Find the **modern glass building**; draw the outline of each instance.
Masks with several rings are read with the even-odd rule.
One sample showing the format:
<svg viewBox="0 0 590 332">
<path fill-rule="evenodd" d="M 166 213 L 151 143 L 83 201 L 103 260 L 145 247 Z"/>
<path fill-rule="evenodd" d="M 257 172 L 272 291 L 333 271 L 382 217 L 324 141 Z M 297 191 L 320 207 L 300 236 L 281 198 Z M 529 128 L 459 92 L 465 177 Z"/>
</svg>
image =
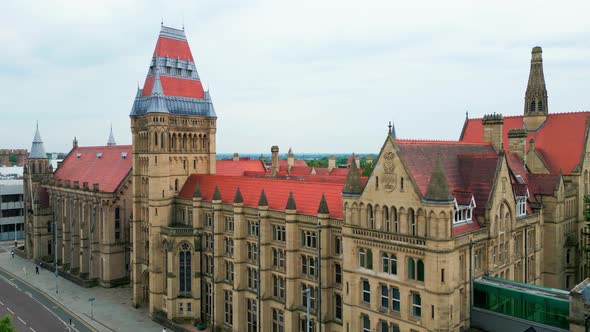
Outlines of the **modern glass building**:
<svg viewBox="0 0 590 332">
<path fill-rule="evenodd" d="M 19 240 L 24 238 L 24 212 L 23 189 L 23 179 L 17 180 L 0 180 L 0 241 L 9 240 Z"/>
<path fill-rule="evenodd" d="M 474 297 L 474 307 L 477 308 L 539 324 L 550 326 L 565 330 L 569 330 L 569 292 L 562 290 L 537 286 L 498 278 L 484 277 L 473 281 Z"/>
</svg>

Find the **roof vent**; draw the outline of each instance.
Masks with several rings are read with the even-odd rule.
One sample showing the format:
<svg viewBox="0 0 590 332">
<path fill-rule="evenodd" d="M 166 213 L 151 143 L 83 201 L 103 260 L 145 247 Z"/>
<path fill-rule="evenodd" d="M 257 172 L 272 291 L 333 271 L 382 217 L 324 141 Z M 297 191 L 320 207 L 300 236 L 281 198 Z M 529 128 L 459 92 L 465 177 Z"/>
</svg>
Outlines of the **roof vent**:
<svg viewBox="0 0 590 332">
<path fill-rule="evenodd" d="M 519 184 L 523 184 L 525 183 L 524 180 L 521 175 L 516 175 L 515 177 L 517 181 Z"/>
<path fill-rule="evenodd" d="M 104 153 L 99 152 L 97 153 L 96 154 L 97 158 L 101 158 L 103 154 Z"/>
<path fill-rule="evenodd" d="M 126 152 L 122 152 L 121 155 L 121 156 L 124 160 L 127 156 L 129 154 Z"/>
<path fill-rule="evenodd" d="M 76 158 L 80 158 L 81 157 L 81 153 L 79 152 L 77 153 L 76 154 Z"/>
</svg>

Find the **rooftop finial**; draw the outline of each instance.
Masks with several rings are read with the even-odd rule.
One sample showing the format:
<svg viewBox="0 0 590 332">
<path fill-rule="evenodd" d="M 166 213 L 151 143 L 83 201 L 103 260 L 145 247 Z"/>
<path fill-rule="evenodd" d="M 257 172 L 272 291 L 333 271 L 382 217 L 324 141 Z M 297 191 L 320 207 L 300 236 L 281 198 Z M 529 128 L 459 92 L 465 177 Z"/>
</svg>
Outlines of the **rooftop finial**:
<svg viewBox="0 0 590 332">
<path fill-rule="evenodd" d="M 113 132 L 112 125 L 112 121 L 110 127 L 110 132 L 109 137 L 107 142 L 107 146 L 112 146 L 116 145 L 116 143 Z"/>
<path fill-rule="evenodd" d="M 466 114 L 466 119 L 469 119 L 468 114 L 468 109 L 465 114 Z"/>
<path fill-rule="evenodd" d="M 391 132 L 392 127 L 392 123 L 393 122 L 389 121 L 388 128 L 388 132 Z"/>
</svg>

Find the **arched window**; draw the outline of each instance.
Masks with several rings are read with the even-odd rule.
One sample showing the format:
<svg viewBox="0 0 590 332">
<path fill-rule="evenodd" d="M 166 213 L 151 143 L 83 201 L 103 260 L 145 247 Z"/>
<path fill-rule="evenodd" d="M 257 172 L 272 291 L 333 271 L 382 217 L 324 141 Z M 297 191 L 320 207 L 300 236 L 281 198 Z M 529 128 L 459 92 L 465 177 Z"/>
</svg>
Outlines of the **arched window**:
<svg viewBox="0 0 590 332">
<path fill-rule="evenodd" d="M 394 225 L 393 230 L 396 234 L 397 233 L 399 232 L 399 228 L 398 215 L 397 210 L 394 206 L 392 209 L 392 214 Z"/>
<path fill-rule="evenodd" d="M 411 233 L 411 235 L 416 236 L 417 234 L 417 230 L 416 221 L 415 217 L 414 210 L 410 208 L 408 211 L 408 219 L 409 229 Z"/>
<path fill-rule="evenodd" d="M 191 257 L 190 248 L 187 243 L 183 243 L 181 249 L 179 256 L 179 290 L 182 292 L 191 292 Z"/>
<path fill-rule="evenodd" d="M 368 225 L 370 229 L 374 229 L 374 216 L 373 209 L 371 205 L 368 205 Z"/>
<path fill-rule="evenodd" d="M 120 208 L 118 207 L 116 208 L 115 209 L 115 240 L 120 240 L 121 229 L 120 224 L 121 219 Z"/>
<path fill-rule="evenodd" d="M 542 101 L 539 101 L 537 107 L 538 112 L 542 112 L 543 110 L 543 105 Z"/>
<path fill-rule="evenodd" d="M 588 183 L 589 179 L 588 174 L 588 170 L 585 170 L 584 173 L 584 194 L 587 195 L 588 195 Z"/>
<path fill-rule="evenodd" d="M 178 191 L 178 179 L 175 179 L 175 186 L 174 189 L 175 187 L 175 191 Z"/>
<path fill-rule="evenodd" d="M 420 281 L 424 281 L 424 264 L 422 260 L 418 260 L 417 263 L 417 280 Z"/>
<path fill-rule="evenodd" d="M 157 146 L 158 146 L 158 133 L 154 133 L 154 145 Z"/>
<path fill-rule="evenodd" d="M 382 272 L 385 273 L 389 273 L 389 255 L 386 253 L 382 253 Z"/>
<path fill-rule="evenodd" d="M 415 262 L 413 258 L 408 258 L 408 270 L 407 268 L 408 274 L 408 279 L 413 280 L 415 280 Z"/>
<path fill-rule="evenodd" d="M 165 145 L 165 135 L 162 131 L 161 136 L 161 140 L 160 144 L 162 148 L 163 147 L 164 149 Z"/>
<path fill-rule="evenodd" d="M 535 101 L 532 101 L 530 105 L 530 112 L 534 112 L 535 110 Z"/>
<path fill-rule="evenodd" d="M 385 231 L 390 232 L 391 228 L 390 223 L 390 218 L 389 209 L 386 205 L 383 209 L 383 215 L 385 227 Z"/>
</svg>

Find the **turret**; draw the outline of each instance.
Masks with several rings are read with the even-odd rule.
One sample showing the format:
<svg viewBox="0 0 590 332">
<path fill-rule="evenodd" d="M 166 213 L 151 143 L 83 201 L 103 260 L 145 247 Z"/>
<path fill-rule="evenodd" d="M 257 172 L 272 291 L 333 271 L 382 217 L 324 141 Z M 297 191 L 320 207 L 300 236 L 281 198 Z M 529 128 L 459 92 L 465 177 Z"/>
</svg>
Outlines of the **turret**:
<svg viewBox="0 0 590 332">
<path fill-rule="evenodd" d="M 544 122 L 548 113 L 548 99 L 543 69 L 542 52 L 541 47 L 537 46 L 532 49 L 531 58 L 531 63 L 528 83 L 525 95 L 524 111 L 525 119 L 525 128 L 530 131 L 536 131 Z"/>
</svg>

